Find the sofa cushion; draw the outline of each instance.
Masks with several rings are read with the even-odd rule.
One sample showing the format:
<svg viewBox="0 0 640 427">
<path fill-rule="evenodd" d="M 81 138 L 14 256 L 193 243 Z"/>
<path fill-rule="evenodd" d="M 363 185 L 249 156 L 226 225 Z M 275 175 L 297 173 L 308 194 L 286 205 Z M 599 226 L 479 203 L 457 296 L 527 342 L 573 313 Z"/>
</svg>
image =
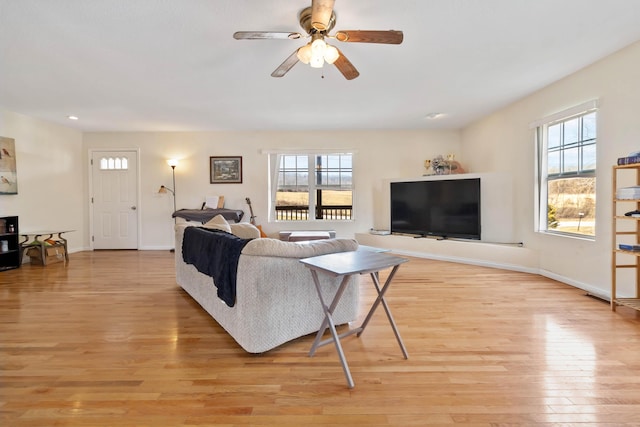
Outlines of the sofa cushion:
<svg viewBox="0 0 640 427">
<path fill-rule="evenodd" d="M 288 242 L 270 238 L 253 239 L 246 245 L 242 251 L 242 255 L 267 256 L 289 258 L 304 258 L 322 255 L 331 253 L 353 251 L 358 248 L 358 244 L 356 240 L 350 239 L 338 239 L 316 240 L 304 242 Z"/>
<path fill-rule="evenodd" d="M 249 239 L 260 238 L 260 230 L 255 226 L 246 222 L 241 223 L 230 223 L 229 225 L 231 229 L 231 233 L 241 238 L 245 239 Z"/>
<path fill-rule="evenodd" d="M 229 224 L 223 216 L 219 214 L 214 217 L 210 220 L 201 226 L 206 228 L 213 229 L 221 230 L 226 232 L 231 233 L 231 228 Z"/>
</svg>

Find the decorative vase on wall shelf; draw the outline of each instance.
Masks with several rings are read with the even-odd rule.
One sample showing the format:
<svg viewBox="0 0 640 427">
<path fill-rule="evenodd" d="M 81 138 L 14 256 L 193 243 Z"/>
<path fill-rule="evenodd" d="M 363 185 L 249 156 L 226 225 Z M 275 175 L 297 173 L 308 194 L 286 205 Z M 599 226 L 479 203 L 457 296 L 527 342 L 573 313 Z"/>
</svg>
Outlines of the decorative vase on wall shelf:
<svg viewBox="0 0 640 427">
<path fill-rule="evenodd" d="M 436 156 L 431 160 L 424 160 L 424 166 L 427 172 L 424 176 L 433 175 L 431 174 L 442 175 L 457 174 L 466 173 L 466 172 L 459 162 L 455 160 L 455 154 L 448 154 L 446 159 L 441 155 Z"/>
<path fill-rule="evenodd" d="M 431 160 L 425 160 L 424 162 L 424 166 L 426 170 L 426 173 L 422 175 L 424 176 L 428 176 L 433 174 L 433 171 L 431 165 Z"/>
</svg>

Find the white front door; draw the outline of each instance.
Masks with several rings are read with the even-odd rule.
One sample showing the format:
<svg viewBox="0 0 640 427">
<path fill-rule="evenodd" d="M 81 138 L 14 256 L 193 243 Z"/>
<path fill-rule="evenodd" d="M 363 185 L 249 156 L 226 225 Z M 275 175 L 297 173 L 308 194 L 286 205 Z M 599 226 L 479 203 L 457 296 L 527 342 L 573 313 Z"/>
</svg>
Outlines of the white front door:
<svg viewBox="0 0 640 427">
<path fill-rule="evenodd" d="M 138 156 L 136 151 L 94 151 L 91 160 L 92 180 L 92 236 L 94 249 L 138 249 L 138 188 L 137 183 L 138 171 Z"/>
</svg>

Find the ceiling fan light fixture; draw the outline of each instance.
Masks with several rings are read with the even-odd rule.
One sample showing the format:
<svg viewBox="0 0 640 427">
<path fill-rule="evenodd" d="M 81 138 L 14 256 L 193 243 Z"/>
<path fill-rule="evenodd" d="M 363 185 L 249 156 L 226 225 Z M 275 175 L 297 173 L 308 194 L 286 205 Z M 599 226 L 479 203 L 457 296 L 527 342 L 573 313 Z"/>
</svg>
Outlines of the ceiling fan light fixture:
<svg viewBox="0 0 640 427">
<path fill-rule="evenodd" d="M 340 54 L 337 48 L 331 45 L 327 44 L 326 47 L 324 54 L 324 59 L 327 63 L 332 64 L 337 60 Z"/>
<path fill-rule="evenodd" d="M 309 64 L 312 68 L 322 68 L 325 62 L 323 56 L 312 56 L 310 61 Z"/>
<path fill-rule="evenodd" d="M 311 44 L 311 49 L 314 55 L 323 55 L 327 45 L 325 41 L 321 38 L 316 38 Z"/>
<path fill-rule="evenodd" d="M 297 57 L 301 62 L 308 65 L 312 57 L 312 49 L 310 44 L 306 44 L 306 45 L 299 48 L 297 52 Z"/>
<path fill-rule="evenodd" d="M 311 67 L 316 68 L 321 68 L 325 62 L 324 58 L 327 45 L 322 38 L 317 38 L 311 42 L 311 57 L 309 63 Z"/>
</svg>

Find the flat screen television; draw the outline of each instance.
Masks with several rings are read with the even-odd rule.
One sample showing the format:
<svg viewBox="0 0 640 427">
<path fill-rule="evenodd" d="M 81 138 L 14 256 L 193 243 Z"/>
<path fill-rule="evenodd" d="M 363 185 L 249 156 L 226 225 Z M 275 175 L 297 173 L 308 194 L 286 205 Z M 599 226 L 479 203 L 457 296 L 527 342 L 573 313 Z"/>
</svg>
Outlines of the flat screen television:
<svg viewBox="0 0 640 427">
<path fill-rule="evenodd" d="M 392 182 L 390 188 L 391 204 L 391 232 L 396 233 L 423 236 L 434 236 L 444 238 L 481 239 L 480 202 L 480 178 L 470 178 L 468 179 L 450 179 L 401 182 Z"/>
</svg>

